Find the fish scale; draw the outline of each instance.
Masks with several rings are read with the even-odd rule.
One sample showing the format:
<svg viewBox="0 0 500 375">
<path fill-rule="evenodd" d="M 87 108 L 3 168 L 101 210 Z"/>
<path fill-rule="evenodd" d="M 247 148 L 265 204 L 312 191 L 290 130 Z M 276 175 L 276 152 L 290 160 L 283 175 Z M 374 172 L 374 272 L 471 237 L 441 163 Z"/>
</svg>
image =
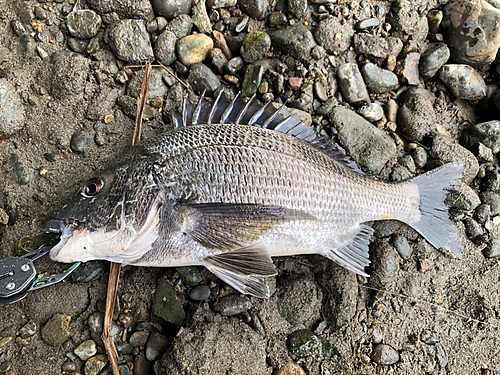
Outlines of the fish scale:
<svg viewBox="0 0 500 375">
<path fill-rule="evenodd" d="M 278 109 L 269 104 L 264 108 L 254 100 L 246 102 L 237 96 L 232 102 L 220 95 L 213 104 L 201 97 L 197 105 L 184 102 L 184 114 L 173 116 L 174 129 L 146 140 L 131 148 L 118 164 L 109 168 L 84 184 L 77 195 L 45 226 L 46 230 L 61 233 L 61 242 L 50 251 L 52 260 L 67 262 L 101 259 L 140 266 L 171 266 L 202 265 L 241 292 L 260 297 L 269 297 L 267 278 L 277 274 L 271 256 L 302 254 L 320 254 L 359 274 L 367 275 L 365 268 L 370 264 L 369 245 L 373 230 L 367 223 L 374 220 L 395 219 L 408 223 L 437 248 L 445 248 L 460 258 L 463 248 L 458 230 L 448 216 L 445 198 L 463 172 L 463 163 L 452 163 L 405 182 L 387 183 L 368 178 L 326 138 L 301 122 L 296 115 L 290 116 L 284 107 Z M 226 123 L 213 123 L 218 119 L 226 119 Z M 229 122 L 247 122 L 242 125 Z"/>
</svg>

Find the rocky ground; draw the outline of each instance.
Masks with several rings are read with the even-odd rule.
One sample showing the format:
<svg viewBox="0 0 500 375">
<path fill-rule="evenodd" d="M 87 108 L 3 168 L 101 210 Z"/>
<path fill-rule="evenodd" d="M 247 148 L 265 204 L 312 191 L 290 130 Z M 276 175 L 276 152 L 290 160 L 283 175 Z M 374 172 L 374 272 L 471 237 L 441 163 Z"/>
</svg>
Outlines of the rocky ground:
<svg viewBox="0 0 500 375">
<path fill-rule="evenodd" d="M 170 111 L 180 108 L 182 97 L 195 98 L 204 91 L 212 98 L 223 88 L 230 97 L 237 92 L 286 105 L 308 124 L 321 127 L 367 173 L 382 180 L 401 181 L 451 161 L 465 161 L 464 181 L 449 198 L 451 217 L 456 221 L 466 245 L 462 261 L 432 247 L 413 230 L 395 221 L 377 222 L 370 249 L 372 262 L 370 279 L 358 277 L 320 256 L 299 256 L 274 260 L 279 273 L 272 281 L 272 296 L 268 301 L 241 296 L 203 268 L 164 269 L 123 267 L 112 331 L 118 349 L 121 374 L 405 374 L 492 374 L 500 372 L 499 294 L 500 218 L 500 177 L 497 154 L 500 150 L 500 99 L 497 51 L 500 45 L 500 2 L 496 0 L 207 0 L 38 0 L 0 0 L 0 257 L 11 256 L 50 240 L 40 232 L 43 224 L 76 192 L 81 183 L 115 160 L 131 143 L 136 107 L 143 71 L 137 67 L 149 59 L 166 65 L 171 73 L 157 66 L 153 70 L 144 117 L 143 139 L 170 127 Z M 0 374 L 110 374 L 101 339 L 108 264 L 92 261 L 76 270 L 68 281 L 32 293 L 16 304 L 0 307 Z M 68 265 L 52 263 L 48 258 L 37 262 L 39 272 L 61 273 Z M 176 74 L 189 88 L 177 81 L 170 73 Z"/>
</svg>

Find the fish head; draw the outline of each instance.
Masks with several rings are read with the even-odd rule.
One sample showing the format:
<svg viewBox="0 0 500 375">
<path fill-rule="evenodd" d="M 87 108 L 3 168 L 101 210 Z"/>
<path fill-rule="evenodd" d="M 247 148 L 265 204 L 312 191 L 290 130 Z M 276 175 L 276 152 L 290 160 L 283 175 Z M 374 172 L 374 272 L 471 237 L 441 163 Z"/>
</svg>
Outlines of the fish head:
<svg viewBox="0 0 500 375">
<path fill-rule="evenodd" d="M 60 242 L 50 250 L 50 258 L 55 261 L 69 263 L 79 261 L 86 261 L 98 259 L 126 263 L 139 257 L 150 248 L 157 238 L 159 218 L 162 205 L 162 201 L 157 192 L 153 192 L 144 187 L 145 179 L 137 175 L 137 169 L 123 164 L 102 172 L 82 184 L 76 195 L 61 208 L 54 219 L 47 222 L 44 226 L 45 231 L 60 234 Z"/>
</svg>

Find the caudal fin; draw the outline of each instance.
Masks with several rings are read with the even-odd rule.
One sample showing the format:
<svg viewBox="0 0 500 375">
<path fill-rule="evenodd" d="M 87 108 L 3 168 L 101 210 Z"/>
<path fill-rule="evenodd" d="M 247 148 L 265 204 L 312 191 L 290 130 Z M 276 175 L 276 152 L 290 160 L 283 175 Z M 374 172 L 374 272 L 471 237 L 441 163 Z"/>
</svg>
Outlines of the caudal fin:
<svg viewBox="0 0 500 375">
<path fill-rule="evenodd" d="M 418 186 L 420 197 L 420 202 L 421 218 L 417 223 L 408 223 L 416 230 L 429 242 L 436 248 L 446 248 L 456 256 L 461 259 L 463 254 L 463 246 L 458 228 L 449 218 L 448 209 L 445 201 L 448 194 L 459 181 L 462 175 L 464 168 L 464 164 L 460 162 L 446 164 L 411 180 L 411 182 Z"/>
</svg>

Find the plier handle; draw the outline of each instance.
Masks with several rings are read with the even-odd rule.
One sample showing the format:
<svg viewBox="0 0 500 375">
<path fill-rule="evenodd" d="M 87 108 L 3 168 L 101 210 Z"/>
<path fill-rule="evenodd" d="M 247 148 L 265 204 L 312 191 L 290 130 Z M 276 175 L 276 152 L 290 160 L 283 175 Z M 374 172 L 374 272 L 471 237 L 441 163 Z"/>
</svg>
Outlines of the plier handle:
<svg viewBox="0 0 500 375">
<path fill-rule="evenodd" d="M 48 253 L 52 247 L 50 246 L 41 246 L 39 249 L 19 257 L 9 257 L 0 259 L 0 305 L 9 305 L 22 299 L 31 291 L 36 290 L 59 282 L 66 278 L 71 272 L 79 266 L 80 262 L 75 263 L 67 270 L 61 274 L 52 276 L 37 278 L 36 270 L 34 266 L 33 261 L 37 260 Z"/>
</svg>

